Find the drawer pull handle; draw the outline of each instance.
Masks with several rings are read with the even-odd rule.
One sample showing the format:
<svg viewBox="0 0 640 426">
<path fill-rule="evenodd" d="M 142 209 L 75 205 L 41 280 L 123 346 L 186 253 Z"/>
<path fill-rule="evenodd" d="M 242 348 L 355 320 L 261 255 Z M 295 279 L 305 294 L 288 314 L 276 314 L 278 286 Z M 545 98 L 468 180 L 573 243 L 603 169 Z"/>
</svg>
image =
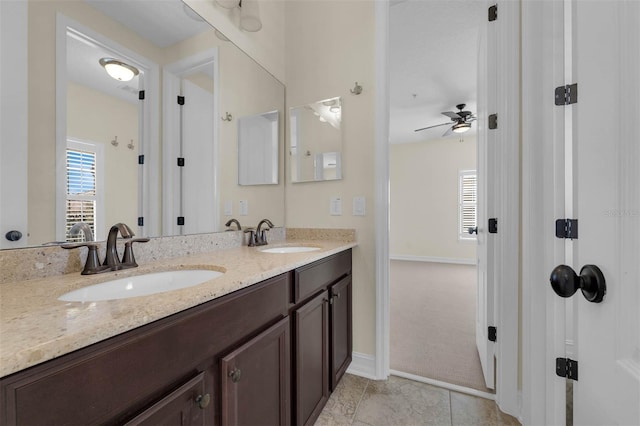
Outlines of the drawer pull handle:
<svg viewBox="0 0 640 426">
<path fill-rule="evenodd" d="M 229 373 L 229 378 L 230 376 L 233 383 L 238 383 L 240 380 L 241 374 L 241 370 L 237 368 L 233 368 L 235 369 L 230 372 Z"/>
<path fill-rule="evenodd" d="M 202 395 L 198 395 L 195 401 L 198 405 L 200 409 L 204 409 L 205 408 L 209 405 L 210 401 L 210 394 L 206 394 Z"/>
</svg>

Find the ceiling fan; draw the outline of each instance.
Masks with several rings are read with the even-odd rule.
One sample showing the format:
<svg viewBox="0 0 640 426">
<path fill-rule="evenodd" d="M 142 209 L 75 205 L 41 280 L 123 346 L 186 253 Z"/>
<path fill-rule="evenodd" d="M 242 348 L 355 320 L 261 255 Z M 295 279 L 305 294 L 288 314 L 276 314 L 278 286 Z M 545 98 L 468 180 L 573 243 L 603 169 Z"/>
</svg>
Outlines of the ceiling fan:
<svg viewBox="0 0 640 426">
<path fill-rule="evenodd" d="M 453 133 L 463 133 L 467 131 L 471 128 L 471 123 L 476 120 L 476 118 L 471 111 L 464 111 L 466 104 L 459 104 L 455 106 L 459 111 L 457 112 L 449 111 L 441 113 L 451 118 L 450 122 L 439 124 L 418 129 L 415 130 L 415 132 L 446 125 L 451 126 L 442 136 L 447 136 Z"/>
</svg>

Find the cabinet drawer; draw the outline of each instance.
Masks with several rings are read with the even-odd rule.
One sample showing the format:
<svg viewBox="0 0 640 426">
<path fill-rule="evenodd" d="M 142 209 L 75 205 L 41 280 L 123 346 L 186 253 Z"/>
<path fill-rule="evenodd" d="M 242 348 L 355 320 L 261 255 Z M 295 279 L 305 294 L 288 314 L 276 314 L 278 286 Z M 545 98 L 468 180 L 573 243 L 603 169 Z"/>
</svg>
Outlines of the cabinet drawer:
<svg viewBox="0 0 640 426">
<path fill-rule="evenodd" d="M 306 266 L 296 269 L 295 274 L 292 298 L 292 303 L 297 303 L 311 296 L 319 290 L 331 284 L 350 272 L 352 267 L 351 264 L 351 249 L 342 252 Z"/>
</svg>

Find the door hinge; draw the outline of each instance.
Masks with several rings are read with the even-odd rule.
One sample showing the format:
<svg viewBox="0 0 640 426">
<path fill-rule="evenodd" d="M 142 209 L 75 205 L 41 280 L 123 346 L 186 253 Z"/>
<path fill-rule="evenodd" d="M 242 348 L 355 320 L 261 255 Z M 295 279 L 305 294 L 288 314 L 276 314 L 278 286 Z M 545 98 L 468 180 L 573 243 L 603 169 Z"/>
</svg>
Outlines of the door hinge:
<svg viewBox="0 0 640 426">
<path fill-rule="evenodd" d="M 488 9 L 488 21 L 491 22 L 497 20 L 498 14 L 498 10 L 497 3 L 496 5 L 490 6 Z"/>
<path fill-rule="evenodd" d="M 578 219 L 556 219 L 556 229 L 555 234 L 557 238 L 561 238 L 578 239 Z"/>
<path fill-rule="evenodd" d="M 144 90 L 140 90 L 138 95 L 138 99 L 140 100 L 144 100 L 145 98 L 145 92 Z"/>
<path fill-rule="evenodd" d="M 144 165 L 144 155 L 139 155 L 138 158 L 138 164 L 140 165 Z"/>
<path fill-rule="evenodd" d="M 179 216 L 178 218 L 177 216 L 177 225 L 181 226 L 185 224 L 185 218 L 183 216 Z"/>
<path fill-rule="evenodd" d="M 185 97 L 183 96 L 177 96 L 177 103 L 180 105 L 184 105 L 185 103 Z"/>
<path fill-rule="evenodd" d="M 177 159 L 177 163 L 178 167 L 184 167 L 185 163 L 185 159 L 182 157 L 178 157 Z"/>
<path fill-rule="evenodd" d="M 493 326 L 489 326 L 488 329 L 488 340 L 494 342 L 498 341 L 497 340 L 497 327 Z"/>
<path fill-rule="evenodd" d="M 144 217 L 138 217 L 137 222 L 138 226 L 144 226 Z"/>
<path fill-rule="evenodd" d="M 488 221 L 488 232 L 492 234 L 494 234 L 498 233 L 498 219 L 496 218 L 490 218 Z"/>
<path fill-rule="evenodd" d="M 568 105 L 573 104 L 578 102 L 578 96 L 577 83 L 569 85 L 557 87 L 555 90 L 555 105 Z"/>
<path fill-rule="evenodd" d="M 492 114 L 488 116 L 488 128 L 493 130 L 498 128 L 498 115 L 496 114 Z"/>
<path fill-rule="evenodd" d="M 578 379 L 578 361 L 572 360 L 568 358 L 556 358 L 556 372 L 557 376 L 566 378 L 577 381 Z"/>
</svg>

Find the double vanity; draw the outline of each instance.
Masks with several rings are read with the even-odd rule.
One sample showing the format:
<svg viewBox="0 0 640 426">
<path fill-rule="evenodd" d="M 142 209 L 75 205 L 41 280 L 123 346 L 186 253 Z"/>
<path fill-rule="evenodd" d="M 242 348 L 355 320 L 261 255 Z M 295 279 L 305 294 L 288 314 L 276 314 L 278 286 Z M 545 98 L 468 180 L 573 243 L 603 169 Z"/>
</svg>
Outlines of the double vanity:
<svg viewBox="0 0 640 426">
<path fill-rule="evenodd" d="M 2 284 L 0 317 L 0 424 L 218 424 L 223 425 L 246 424 L 313 424 L 351 361 L 351 250 L 356 243 L 333 240 L 293 241 L 286 240 L 261 247 L 236 247 L 141 263 L 139 268 L 86 277 L 76 273 Z M 132 296 L 126 292 L 144 287 L 146 294 Z M 188 287 L 180 288 L 181 278 L 193 280 Z M 113 284 L 115 293 L 102 293 Z"/>
</svg>

